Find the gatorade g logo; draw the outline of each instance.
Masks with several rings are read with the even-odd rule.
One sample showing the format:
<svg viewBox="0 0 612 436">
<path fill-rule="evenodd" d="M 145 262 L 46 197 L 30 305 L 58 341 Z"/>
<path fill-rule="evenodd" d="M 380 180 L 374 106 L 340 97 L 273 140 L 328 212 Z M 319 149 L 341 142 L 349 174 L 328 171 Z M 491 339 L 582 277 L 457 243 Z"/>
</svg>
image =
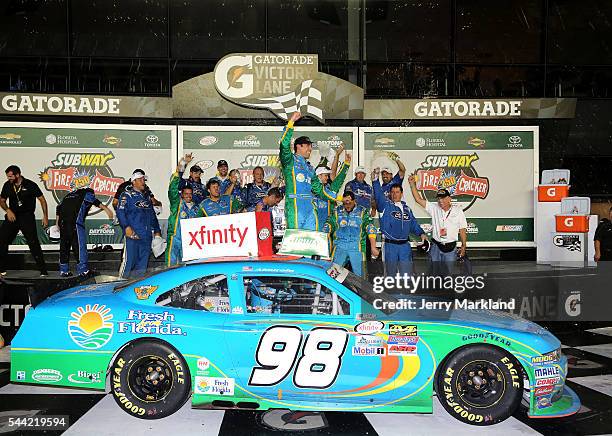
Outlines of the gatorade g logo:
<svg viewBox="0 0 612 436">
<path fill-rule="evenodd" d="M 428 155 L 421 164 L 422 169 L 417 170 L 417 186 L 423 193 L 428 201 L 436 202 L 436 190 L 447 189 L 455 202 L 465 210 L 469 209 L 477 199 L 483 199 L 487 197 L 489 190 L 489 178 L 480 177 L 473 165 L 479 158 L 477 153 L 472 154 L 442 155 Z"/>
<path fill-rule="evenodd" d="M 570 217 L 566 217 L 564 221 L 564 225 L 567 227 L 573 227 L 574 223 L 574 219 Z"/>
<path fill-rule="evenodd" d="M 254 80 L 252 70 L 253 66 L 252 55 L 231 55 L 222 59 L 215 68 L 215 84 L 219 93 L 228 98 L 233 99 L 239 99 L 251 96 L 254 91 Z"/>
<path fill-rule="evenodd" d="M 108 162 L 115 158 L 112 151 L 105 153 L 59 153 L 49 166 L 39 173 L 40 180 L 44 182 L 45 188 L 52 193 L 55 200 L 59 205 L 68 192 L 82 188 L 91 188 L 99 200 L 106 205 L 110 204 L 116 191 L 124 179 L 114 176 Z M 102 209 L 98 209 L 93 214 L 99 213 Z"/>
<path fill-rule="evenodd" d="M 556 188 L 554 187 L 552 187 L 547 189 L 547 195 L 550 197 L 555 197 L 556 195 Z"/>
</svg>

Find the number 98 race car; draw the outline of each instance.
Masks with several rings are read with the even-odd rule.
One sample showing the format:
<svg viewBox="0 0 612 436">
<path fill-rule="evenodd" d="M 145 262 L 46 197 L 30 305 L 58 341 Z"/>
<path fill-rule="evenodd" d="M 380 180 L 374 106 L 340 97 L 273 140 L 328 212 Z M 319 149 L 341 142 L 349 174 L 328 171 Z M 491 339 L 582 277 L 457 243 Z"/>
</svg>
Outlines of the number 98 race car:
<svg viewBox="0 0 612 436">
<path fill-rule="evenodd" d="M 148 419 L 162 418 L 175 412 L 190 398 L 194 408 L 274 409 L 375 412 L 432 412 L 434 391 L 446 411 L 460 421 L 476 425 L 490 425 L 505 420 L 523 404 L 531 418 L 551 418 L 574 414 L 581 405 L 575 393 L 566 386 L 567 360 L 560 352 L 560 341 L 546 330 L 530 322 L 500 312 L 451 310 L 442 314 L 431 311 L 383 311 L 375 309 L 374 299 L 394 297 L 374 292 L 371 284 L 333 263 L 286 257 L 259 259 L 225 259 L 173 267 L 130 281 L 80 286 L 52 295 L 30 311 L 11 345 L 11 382 L 110 390 L 119 406 L 133 416 Z"/>
</svg>

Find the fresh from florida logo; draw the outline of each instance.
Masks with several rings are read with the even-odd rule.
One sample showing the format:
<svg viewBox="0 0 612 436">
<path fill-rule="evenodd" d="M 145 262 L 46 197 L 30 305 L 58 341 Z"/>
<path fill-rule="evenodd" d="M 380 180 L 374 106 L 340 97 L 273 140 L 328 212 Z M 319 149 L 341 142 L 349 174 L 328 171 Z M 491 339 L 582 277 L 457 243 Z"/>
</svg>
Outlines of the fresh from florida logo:
<svg viewBox="0 0 612 436">
<path fill-rule="evenodd" d="M 71 338 L 78 346 L 88 349 L 98 349 L 108 343 L 112 336 L 113 332 L 113 325 L 110 321 L 113 317 L 111 310 L 104 305 L 93 304 L 93 306 L 88 304 L 84 307 L 78 307 L 75 312 L 70 313 L 73 319 L 68 321 L 68 331 Z"/>
<path fill-rule="evenodd" d="M 99 199 L 106 205 L 110 204 L 119 186 L 125 180 L 114 176 L 108 162 L 116 157 L 110 151 L 106 153 L 59 153 L 49 166 L 39 174 L 40 180 L 44 182 L 46 189 L 51 192 L 58 205 L 68 192 L 81 188 L 91 188 Z M 98 213 L 102 210 L 99 209 L 92 214 Z"/>
<path fill-rule="evenodd" d="M 477 154 L 472 154 L 434 155 L 428 155 L 421 164 L 422 168 L 417 170 L 417 186 L 423 193 L 428 201 L 436 201 L 436 192 L 440 189 L 447 189 L 455 201 L 462 206 L 463 210 L 469 209 L 477 199 L 483 199 L 487 197 L 489 190 L 489 179 L 478 176 L 474 164 L 479 158 Z"/>
</svg>

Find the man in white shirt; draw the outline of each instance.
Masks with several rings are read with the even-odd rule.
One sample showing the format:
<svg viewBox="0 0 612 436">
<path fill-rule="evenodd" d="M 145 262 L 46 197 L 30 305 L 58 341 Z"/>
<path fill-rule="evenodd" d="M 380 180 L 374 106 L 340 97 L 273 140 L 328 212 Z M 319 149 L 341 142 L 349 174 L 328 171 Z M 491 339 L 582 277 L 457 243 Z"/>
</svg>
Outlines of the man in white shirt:
<svg viewBox="0 0 612 436">
<path fill-rule="evenodd" d="M 436 194 L 437 202 L 428 202 L 421 196 L 417 189 L 415 175 L 410 175 L 409 180 L 412 194 L 416 202 L 425 209 L 432 219 L 432 243 L 430 251 L 430 256 L 434 275 L 447 275 L 451 273 L 457 257 L 455 250 L 458 240 L 461 239 L 461 246 L 458 251 L 460 258 L 465 255 L 467 243 L 467 223 L 465 215 L 461 207 L 452 204 L 450 192 L 445 189 L 439 189 Z"/>
</svg>

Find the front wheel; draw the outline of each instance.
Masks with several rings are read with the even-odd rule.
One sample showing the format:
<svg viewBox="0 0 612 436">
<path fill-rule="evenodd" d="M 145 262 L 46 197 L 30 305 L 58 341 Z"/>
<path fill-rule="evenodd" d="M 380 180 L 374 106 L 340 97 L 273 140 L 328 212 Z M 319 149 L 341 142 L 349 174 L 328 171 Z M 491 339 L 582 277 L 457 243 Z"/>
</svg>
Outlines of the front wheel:
<svg viewBox="0 0 612 436">
<path fill-rule="evenodd" d="M 191 389 L 191 381 L 187 364 L 182 356 L 172 347 L 164 342 L 152 340 L 130 344 L 120 351 L 110 370 L 111 385 L 114 399 L 128 414 L 144 419 L 159 419 L 170 415 L 177 411 L 188 400 Z"/>
<path fill-rule="evenodd" d="M 523 387 L 523 378 L 521 366 L 512 355 L 498 348 L 485 345 L 476 345 L 462 348 L 451 354 L 439 369 L 436 379 L 436 392 L 439 400 L 446 411 L 457 419 L 466 423 L 476 425 L 490 425 L 503 421 L 513 414 L 521 402 Z"/>
</svg>

